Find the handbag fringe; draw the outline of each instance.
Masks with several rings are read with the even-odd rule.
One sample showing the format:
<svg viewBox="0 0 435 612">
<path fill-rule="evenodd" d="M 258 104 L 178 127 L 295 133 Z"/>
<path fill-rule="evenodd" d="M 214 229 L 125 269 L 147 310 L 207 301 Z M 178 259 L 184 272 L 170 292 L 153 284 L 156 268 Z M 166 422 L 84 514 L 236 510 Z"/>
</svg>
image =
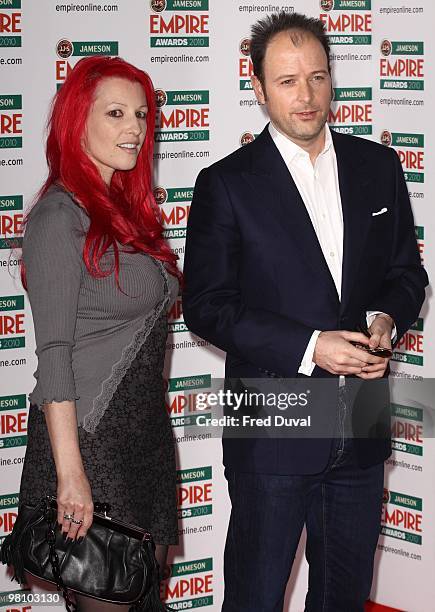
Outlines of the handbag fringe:
<svg viewBox="0 0 435 612">
<path fill-rule="evenodd" d="M 151 578 L 152 585 L 146 597 L 138 601 L 134 606 L 130 608 L 131 612 L 170 612 L 173 610 L 163 603 L 160 598 L 160 581 L 159 566 L 155 558 L 154 551 L 154 546 L 155 545 L 148 541 L 144 543 L 143 548 L 148 557 L 153 570 Z"/>
<path fill-rule="evenodd" d="M 0 549 L 0 557 L 2 564 L 7 564 L 7 566 L 13 565 L 14 573 L 11 579 L 12 581 L 16 581 L 21 584 L 25 583 L 23 559 L 22 558 L 19 542 L 15 542 L 15 538 L 12 533 L 5 537 Z"/>
<path fill-rule="evenodd" d="M 131 607 L 132 612 L 166 612 L 172 609 L 168 607 L 160 600 L 159 588 L 156 584 L 148 594 L 145 600 L 138 602 L 132 609 Z"/>
</svg>

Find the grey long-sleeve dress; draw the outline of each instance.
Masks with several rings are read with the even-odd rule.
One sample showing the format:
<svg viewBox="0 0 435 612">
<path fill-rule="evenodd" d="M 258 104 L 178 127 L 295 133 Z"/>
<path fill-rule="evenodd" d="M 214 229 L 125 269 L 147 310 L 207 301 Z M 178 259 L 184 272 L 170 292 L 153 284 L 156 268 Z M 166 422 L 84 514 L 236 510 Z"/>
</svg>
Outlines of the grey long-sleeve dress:
<svg viewBox="0 0 435 612">
<path fill-rule="evenodd" d="M 167 310 L 177 295 L 178 283 L 159 261 L 145 254 L 120 252 L 119 290 L 113 273 L 103 278 L 95 278 L 89 274 L 83 261 L 83 247 L 89 219 L 83 209 L 60 187 L 52 186 L 31 211 L 23 242 L 23 257 L 35 329 L 38 363 L 35 388 L 31 394 L 28 424 L 28 441 L 20 488 L 20 503 L 34 503 L 47 493 L 56 494 L 56 472 L 42 406 L 51 401 L 76 400 L 80 450 L 95 502 L 109 503 L 109 516 L 149 529 L 158 544 L 173 544 L 177 542 L 176 475 L 173 437 L 165 405 L 162 373 L 167 332 Z M 102 266 L 113 266 L 113 256 L 109 253 L 102 261 Z"/>
</svg>

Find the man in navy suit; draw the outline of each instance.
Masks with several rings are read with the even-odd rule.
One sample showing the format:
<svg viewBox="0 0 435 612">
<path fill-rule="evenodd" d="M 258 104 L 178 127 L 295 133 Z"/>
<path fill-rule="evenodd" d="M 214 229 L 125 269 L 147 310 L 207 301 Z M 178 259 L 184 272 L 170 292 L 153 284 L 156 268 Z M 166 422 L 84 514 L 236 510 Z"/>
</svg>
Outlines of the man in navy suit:
<svg viewBox="0 0 435 612">
<path fill-rule="evenodd" d="M 189 218 L 185 262 L 184 317 L 190 330 L 226 351 L 226 378 L 299 378 L 305 376 L 329 378 L 337 387 L 335 406 L 325 406 L 327 436 L 317 439 L 224 439 L 224 461 L 232 507 L 225 552 L 225 612 L 281 612 L 286 586 L 303 526 L 307 529 L 306 555 L 309 565 L 309 584 L 305 611 L 362 612 L 371 587 L 374 553 L 379 532 L 383 485 L 383 462 L 390 455 L 389 419 L 384 406 L 367 389 L 352 407 L 345 397 L 352 381 L 362 384 L 388 376 L 388 359 L 354 346 L 355 341 L 370 349 L 391 347 L 415 321 L 423 304 L 427 276 L 420 262 L 408 192 L 398 157 L 393 150 L 366 140 L 331 132 L 326 124 L 332 93 L 328 42 L 321 22 L 298 14 L 279 13 L 254 24 L 250 49 L 254 68 L 253 85 L 257 99 L 267 110 L 271 121 L 255 141 L 201 172 L 198 176 Z M 371 338 L 355 330 L 364 318 Z M 362 423 L 365 434 L 355 432 Z"/>
</svg>

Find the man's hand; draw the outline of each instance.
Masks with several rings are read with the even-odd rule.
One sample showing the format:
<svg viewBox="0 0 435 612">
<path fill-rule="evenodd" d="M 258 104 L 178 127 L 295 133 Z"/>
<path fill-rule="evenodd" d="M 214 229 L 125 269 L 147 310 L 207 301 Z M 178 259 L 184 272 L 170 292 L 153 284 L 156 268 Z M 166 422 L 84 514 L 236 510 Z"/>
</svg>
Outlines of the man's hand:
<svg viewBox="0 0 435 612">
<path fill-rule="evenodd" d="M 388 315 L 383 313 L 376 316 L 376 317 L 368 330 L 371 335 L 369 341 L 370 348 L 377 348 L 378 346 L 391 349 L 391 335 L 394 324 L 393 319 Z M 381 378 L 384 374 L 390 358 L 382 358 L 382 363 L 364 366 L 362 372 L 356 376 L 367 380 Z"/>
<path fill-rule="evenodd" d="M 364 367 L 383 367 L 385 370 L 386 365 L 384 365 L 385 359 L 371 355 L 362 349 L 357 348 L 350 343 L 355 342 L 369 346 L 369 339 L 363 333 L 340 330 L 338 331 L 331 331 L 321 332 L 318 337 L 315 347 L 313 358 L 314 363 L 320 367 L 335 375 L 347 375 L 354 374 L 363 377 Z M 372 377 L 371 370 L 368 375 Z"/>
</svg>

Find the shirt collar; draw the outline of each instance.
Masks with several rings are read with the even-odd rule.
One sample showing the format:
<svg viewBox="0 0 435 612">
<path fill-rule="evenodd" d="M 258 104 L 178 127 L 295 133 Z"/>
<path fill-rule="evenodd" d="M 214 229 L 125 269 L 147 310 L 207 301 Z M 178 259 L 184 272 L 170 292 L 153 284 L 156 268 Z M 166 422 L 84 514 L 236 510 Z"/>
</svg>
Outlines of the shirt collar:
<svg viewBox="0 0 435 612">
<path fill-rule="evenodd" d="M 299 157 L 307 157 L 308 153 L 290 139 L 279 132 L 272 122 L 270 122 L 268 127 L 270 135 L 282 156 L 287 163 L 290 163 Z M 325 142 L 324 147 L 320 154 L 321 155 L 327 153 L 330 149 L 334 150 L 333 142 L 331 132 L 328 124 L 325 124 Z"/>
</svg>

